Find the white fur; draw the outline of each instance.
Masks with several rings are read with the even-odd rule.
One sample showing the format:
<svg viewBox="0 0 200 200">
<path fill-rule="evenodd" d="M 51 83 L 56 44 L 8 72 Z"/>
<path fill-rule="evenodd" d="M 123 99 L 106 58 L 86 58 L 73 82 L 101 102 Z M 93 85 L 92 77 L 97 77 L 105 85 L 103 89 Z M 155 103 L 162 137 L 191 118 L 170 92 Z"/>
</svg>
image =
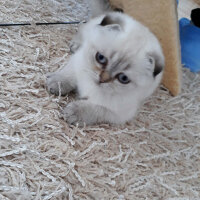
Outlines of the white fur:
<svg viewBox="0 0 200 200">
<path fill-rule="evenodd" d="M 132 119 L 135 115 L 138 109 L 145 99 L 151 95 L 160 83 L 162 76 L 162 72 L 154 78 L 152 74 L 155 66 L 155 60 L 152 56 L 153 63 L 149 63 L 149 57 L 155 53 L 160 63 L 164 64 L 164 59 L 161 47 L 156 37 L 144 26 L 127 15 L 119 13 L 111 13 L 112 16 L 122 19 L 123 23 L 119 30 L 112 30 L 112 26 L 101 26 L 99 25 L 105 16 L 105 14 L 91 20 L 86 24 L 81 27 L 77 37 L 76 38 L 79 48 L 71 57 L 67 66 L 49 76 L 47 80 L 47 83 L 49 91 L 56 94 L 58 91 L 57 83 L 61 81 L 63 93 L 64 94 L 75 88 L 77 88 L 80 98 L 87 98 L 87 100 L 76 101 L 67 106 L 64 111 L 64 119 L 70 123 L 83 123 L 90 124 L 106 122 L 111 123 L 124 123 Z M 105 56 L 109 57 L 113 51 L 117 53 L 112 59 L 114 60 L 123 55 L 125 55 L 127 63 L 131 64 L 131 68 L 126 71 L 126 75 L 130 78 L 131 82 L 128 84 L 121 84 L 116 78 L 113 82 L 105 83 L 99 83 L 99 72 L 94 70 L 94 66 L 101 68 L 95 60 L 95 56 L 96 52 L 101 52 Z M 120 69 L 117 73 L 121 73 Z"/>
</svg>

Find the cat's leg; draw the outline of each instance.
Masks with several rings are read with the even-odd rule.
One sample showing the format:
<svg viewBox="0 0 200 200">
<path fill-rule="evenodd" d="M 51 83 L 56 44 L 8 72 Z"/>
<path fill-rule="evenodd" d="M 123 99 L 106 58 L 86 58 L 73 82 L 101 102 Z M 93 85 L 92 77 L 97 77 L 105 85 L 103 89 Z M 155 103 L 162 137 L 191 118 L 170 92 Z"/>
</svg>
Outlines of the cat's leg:
<svg viewBox="0 0 200 200">
<path fill-rule="evenodd" d="M 113 112 L 105 107 L 93 104 L 87 100 L 78 100 L 68 104 L 65 108 L 63 112 L 63 116 L 64 120 L 71 124 L 76 125 L 74 124 L 79 124 L 79 126 L 83 126 L 85 124 L 90 125 L 98 123 L 121 123 L 118 116 Z"/>
<path fill-rule="evenodd" d="M 76 88 L 76 82 L 74 70 L 72 65 L 69 64 L 60 70 L 56 71 L 52 73 L 47 74 L 47 82 L 46 80 L 47 86 L 47 90 L 52 94 L 57 95 L 62 94 L 60 95 L 65 95 Z"/>
</svg>

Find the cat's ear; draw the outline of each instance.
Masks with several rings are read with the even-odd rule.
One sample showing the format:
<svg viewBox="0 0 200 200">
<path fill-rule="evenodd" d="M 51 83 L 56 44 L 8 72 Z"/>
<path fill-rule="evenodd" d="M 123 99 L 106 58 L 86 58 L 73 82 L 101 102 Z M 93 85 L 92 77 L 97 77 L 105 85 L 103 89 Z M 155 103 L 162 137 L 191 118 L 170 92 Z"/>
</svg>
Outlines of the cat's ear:
<svg viewBox="0 0 200 200">
<path fill-rule="evenodd" d="M 159 55 L 156 53 L 152 53 L 148 54 L 148 61 L 150 64 L 152 68 L 153 73 L 153 77 L 155 77 L 159 74 L 164 70 L 165 60 L 164 62 L 164 57 L 163 55 Z"/>
<path fill-rule="evenodd" d="M 109 29 L 109 30 L 120 31 L 121 31 L 122 27 L 122 22 L 120 18 L 115 16 L 110 15 L 106 15 L 103 19 L 101 23 L 100 22 L 100 26 L 103 26 Z"/>
</svg>

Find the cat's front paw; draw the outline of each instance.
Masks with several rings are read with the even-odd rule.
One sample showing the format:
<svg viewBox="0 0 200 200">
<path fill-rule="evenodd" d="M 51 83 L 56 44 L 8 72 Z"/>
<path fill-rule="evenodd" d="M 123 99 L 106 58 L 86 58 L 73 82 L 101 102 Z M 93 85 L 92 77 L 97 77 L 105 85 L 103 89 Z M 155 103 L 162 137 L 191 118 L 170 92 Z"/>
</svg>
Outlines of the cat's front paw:
<svg viewBox="0 0 200 200">
<path fill-rule="evenodd" d="M 113 124 L 120 123 L 121 125 L 121 121 L 117 118 L 119 118 L 115 113 L 108 109 L 99 105 L 92 104 L 90 101 L 86 100 L 78 100 L 68 104 L 65 108 L 63 112 L 63 117 L 66 122 L 70 124 L 77 125 L 80 127 L 84 126 L 85 125 L 93 125 L 101 123 L 108 123 Z"/>
<path fill-rule="evenodd" d="M 87 100 L 79 100 L 70 103 L 66 106 L 63 112 L 63 117 L 66 122 L 70 124 L 77 125 L 80 127 L 84 126 L 85 124 L 88 125 L 92 125 L 97 123 L 98 113 L 99 112 L 95 111 L 96 106 L 92 106 Z"/>
<path fill-rule="evenodd" d="M 84 116 L 83 118 L 84 112 L 83 114 L 84 110 L 80 105 L 78 101 L 74 101 L 76 102 L 72 102 L 68 104 L 65 108 L 63 112 L 63 117 L 66 122 L 70 124 L 82 126 L 86 123 L 88 122 L 86 120 L 85 122 Z"/>
<path fill-rule="evenodd" d="M 52 73 L 47 74 L 47 81 L 46 79 L 47 89 L 49 93 L 59 96 L 57 95 L 62 95 L 62 96 L 67 94 L 68 93 L 73 89 L 64 78 L 63 76 L 56 72 Z"/>
</svg>

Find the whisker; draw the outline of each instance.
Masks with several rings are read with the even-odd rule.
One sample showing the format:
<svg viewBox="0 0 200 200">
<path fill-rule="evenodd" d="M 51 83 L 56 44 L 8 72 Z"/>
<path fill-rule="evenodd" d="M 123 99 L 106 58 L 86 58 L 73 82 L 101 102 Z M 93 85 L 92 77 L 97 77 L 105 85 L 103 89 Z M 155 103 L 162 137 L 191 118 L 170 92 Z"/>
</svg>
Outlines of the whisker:
<svg viewBox="0 0 200 200">
<path fill-rule="evenodd" d="M 98 79 L 98 74 L 90 69 L 85 69 L 86 72 L 90 72 L 88 73 L 91 74 L 93 78 Z"/>
</svg>

